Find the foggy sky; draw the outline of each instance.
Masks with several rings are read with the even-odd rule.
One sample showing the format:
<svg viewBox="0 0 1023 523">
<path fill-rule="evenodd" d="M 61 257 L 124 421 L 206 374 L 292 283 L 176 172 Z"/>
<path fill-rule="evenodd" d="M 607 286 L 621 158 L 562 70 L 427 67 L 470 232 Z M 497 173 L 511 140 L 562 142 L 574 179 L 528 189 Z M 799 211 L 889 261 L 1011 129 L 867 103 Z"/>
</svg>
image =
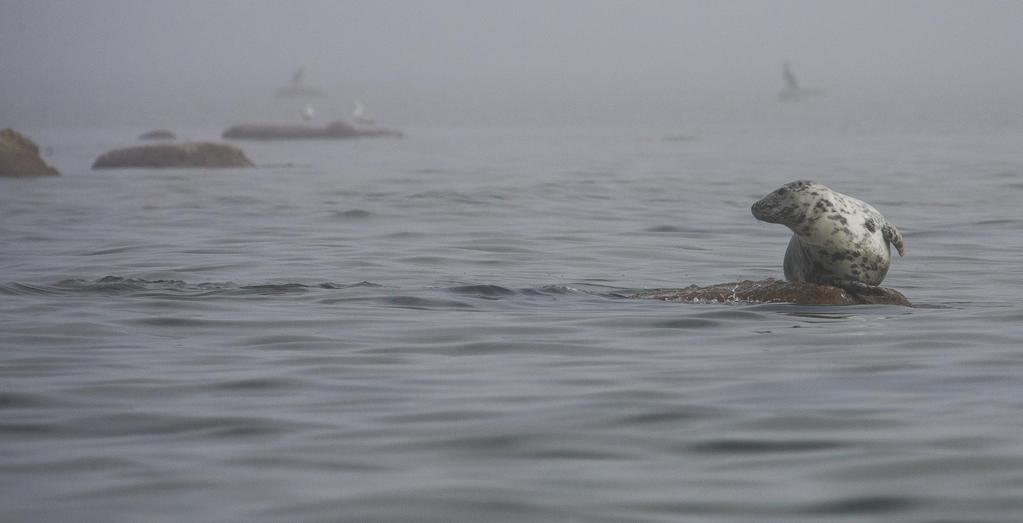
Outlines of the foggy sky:
<svg viewBox="0 0 1023 523">
<path fill-rule="evenodd" d="M 1023 2 L 939 1 L 778 1 L 720 2 L 555 0 L 523 1 L 270 1 L 0 0 L 0 126 L 191 123 L 212 125 L 268 115 L 274 90 L 286 84 L 297 67 L 306 66 L 308 83 L 330 93 L 319 109 L 323 115 L 347 116 L 357 98 L 382 121 L 398 124 L 529 122 L 603 122 L 683 119 L 694 113 L 737 112 L 777 102 L 783 60 L 791 61 L 803 85 L 828 89 L 829 96 L 813 104 L 840 106 L 845 110 L 912 106 L 931 112 L 972 106 L 1015 118 L 1023 114 Z"/>
</svg>

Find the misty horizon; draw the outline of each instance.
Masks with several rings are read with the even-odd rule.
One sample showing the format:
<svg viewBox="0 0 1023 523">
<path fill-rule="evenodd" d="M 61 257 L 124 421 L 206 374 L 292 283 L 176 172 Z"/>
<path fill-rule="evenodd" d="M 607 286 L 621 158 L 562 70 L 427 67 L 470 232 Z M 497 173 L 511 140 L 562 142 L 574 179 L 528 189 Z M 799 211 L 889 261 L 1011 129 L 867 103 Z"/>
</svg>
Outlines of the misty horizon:
<svg viewBox="0 0 1023 523">
<path fill-rule="evenodd" d="M 238 121 L 283 118 L 290 112 L 274 95 L 300 66 L 306 69 L 305 81 L 328 95 L 315 103 L 319 119 L 349 118 L 357 99 L 380 121 L 399 125 L 525 123 L 654 123 L 734 117 L 777 109 L 784 61 L 790 62 L 802 86 L 827 90 L 828 97 L 807 102 L 814 110 L 847 115 L 860 113 L 1018 119 L 1023 111 L 1023 65 L 1011 59 L 1023 43 L 1015 22 L 1023 18 L 1023 3 L 897 2 L 644 3 L 563 1 L 514 3 L 449 1 L 425 3 L 308 1 L 291 3 L 227 1 L 221 2 L 147 3 L 107 0 L 89 3 L 8 1 L 0 4 L 0 126 L 133 124 L 227 125 Z"/>
</svg>

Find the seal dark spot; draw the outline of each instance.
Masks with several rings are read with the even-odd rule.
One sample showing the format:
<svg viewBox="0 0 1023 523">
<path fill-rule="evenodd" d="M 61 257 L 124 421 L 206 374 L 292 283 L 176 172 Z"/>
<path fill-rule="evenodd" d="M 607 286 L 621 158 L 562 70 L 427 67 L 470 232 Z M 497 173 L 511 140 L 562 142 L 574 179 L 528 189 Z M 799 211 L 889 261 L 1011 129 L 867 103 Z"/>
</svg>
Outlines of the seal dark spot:
<svg viewBox="0 0 1023 523">
<path fill-rule="evenodd" d="M 843 250 L 838 250 L 830 253 L 830 261 L 833 263 L 845 260 L 851 261 L 856 259 L 858 253 L 853 251 Z"/>
<path fill-rule="evenodd" d="M 844 225 L 848 225 L 848 221 L 846 217 L 842 215 L 838 214 L 831 214 L 833 215 L 828 215 L 828 218 L 834 221 L 838 221 Z"/>
<path fill-rule="evenodd" d="M 826 199 L 822 199 L 816 203 L 814 208 L 819 212 L 828 212 L 834 209 L 834 205 L 831 201 Z"/>
<path fill-rule="evenodd" d="M 871 218 L 867 218 L 864 223 L 864 227 L 869 231 L 872 233 L 876 232 L 876 225 L 873 219 Z"/>
</svg>

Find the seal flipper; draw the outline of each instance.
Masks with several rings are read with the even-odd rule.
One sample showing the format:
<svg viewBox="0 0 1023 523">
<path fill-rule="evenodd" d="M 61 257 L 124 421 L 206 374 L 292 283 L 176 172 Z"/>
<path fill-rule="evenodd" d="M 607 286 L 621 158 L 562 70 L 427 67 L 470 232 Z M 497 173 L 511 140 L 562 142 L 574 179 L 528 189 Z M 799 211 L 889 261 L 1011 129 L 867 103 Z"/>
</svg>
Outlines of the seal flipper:
<svg viewBox="0 0 1023 523">
<path fill-rule="evenodd" d="M 860 295 L 884 295 L 888 293 L 882 288 L 883 287 L 871 285 L 858 281 L 848 281 L 843 283 L 845 284 L 839 286 L 853 294 Z"/>
<path fill-rule="evenodd" d="M 901 234 L 895 226 L 889 222 L 886 221 L 881 231 L 884 239 L 896 248 L 900 256 L 903 256 L 905 251 L 904 246 L 904 242 Z"/>
<path fill-rule="evenodd" d="M 885 295 L 886 291 L 879 286 L 870 285 L 857 280 L 852 280 L 842 279 L 832 276 L 818 277 L 814 283 L 840 288 L 854 295 Z"/>
</svg>

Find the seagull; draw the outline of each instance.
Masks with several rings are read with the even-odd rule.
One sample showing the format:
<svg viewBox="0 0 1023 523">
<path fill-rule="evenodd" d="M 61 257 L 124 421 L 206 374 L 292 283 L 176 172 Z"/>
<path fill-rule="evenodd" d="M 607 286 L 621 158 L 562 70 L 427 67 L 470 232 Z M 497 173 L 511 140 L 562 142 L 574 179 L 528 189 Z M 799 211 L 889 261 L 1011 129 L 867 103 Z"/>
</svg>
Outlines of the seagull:
<svg viewBox="0 0 1023 523">
<path fill-rule="evenodd" d="M 359 101 L 355 101 L 355 108 L 353 112 L 353 118 L 357 124 L 368 125 L 374 125 L 375 121 L 371 118 L 366 115 L 362 103 Z"/>
</svg>

